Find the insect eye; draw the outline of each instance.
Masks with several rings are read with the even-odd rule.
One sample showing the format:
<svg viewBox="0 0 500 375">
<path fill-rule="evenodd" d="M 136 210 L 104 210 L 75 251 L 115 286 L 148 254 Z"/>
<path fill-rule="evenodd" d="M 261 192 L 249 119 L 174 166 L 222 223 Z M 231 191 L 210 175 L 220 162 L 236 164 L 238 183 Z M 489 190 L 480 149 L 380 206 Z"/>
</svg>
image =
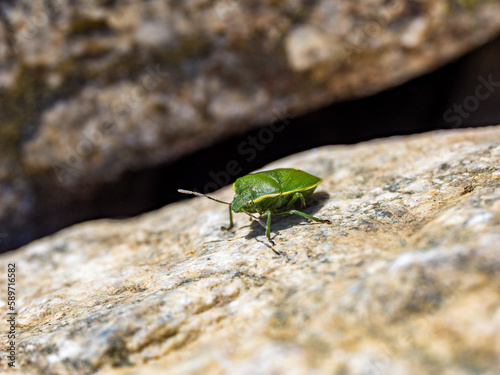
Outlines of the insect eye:
<svg viewBox="0 0 500 375">
<path fill-rule="evenodd" d="M 254 205 L 254 203 L 251 199 L 250 201 L 249 199 L 248 206 L 250 206 L 250 207 Z"/>
</svg>

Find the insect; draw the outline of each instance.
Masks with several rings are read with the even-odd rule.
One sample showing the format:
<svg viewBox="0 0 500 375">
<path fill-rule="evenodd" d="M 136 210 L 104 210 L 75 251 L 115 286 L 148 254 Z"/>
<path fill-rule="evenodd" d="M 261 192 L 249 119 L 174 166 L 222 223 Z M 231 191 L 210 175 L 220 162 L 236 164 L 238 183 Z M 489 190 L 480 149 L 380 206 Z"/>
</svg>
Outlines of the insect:
<svg viewBox="0 0 500 375">
<path fill-rule="evenodd" d="M 261 223 L 266 229 L 266 235 L 271 244 L 275 245 L 270 236 L 271 219 L 272 215 L 281 216 L 295 214 L 302 216 L 313 221 L 332 224 L 329 220 L 319 218 L 291 208 L 299 200 L 302 207 L 305 207 L 305 201 L 322 181 L 322 179 L 297 169 L 291 168 L 281 168 L 250 174 L 239 178 L 233 183 L 234 198 L 231 203 L 225 202 L 197 192 L 179 189 L 179 193 L 190 194 L 207 198 L 229 206 L 229 229 L 233 227 L 232 210 L 236 213 L 244 212 L 248 214 L 257 213 L 262 217 L 267 219 L 267 225 L 265 226 Z"/>
</svg>

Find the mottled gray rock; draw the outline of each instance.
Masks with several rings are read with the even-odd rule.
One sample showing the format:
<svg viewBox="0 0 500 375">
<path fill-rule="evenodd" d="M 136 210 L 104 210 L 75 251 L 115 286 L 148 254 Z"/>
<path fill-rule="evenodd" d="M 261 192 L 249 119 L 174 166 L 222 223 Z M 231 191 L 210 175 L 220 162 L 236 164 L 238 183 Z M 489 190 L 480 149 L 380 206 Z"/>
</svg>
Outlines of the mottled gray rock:
<svg viewBox="0 0 500 375">
<path fill-rule="evenodd" d="M 290 0 L 278 2 L 261 1 L 239 2 L 230 0 L 208 1 L 83 1 L 49 0 L 35 1 L 2 2 L 0 22 L 0 94 L 2 102 L 2 123 L 0 127 L 0 193 L 8 198 L 0 200 L 0 225 L 10 234 L 21 228 L 29 232 L 35 207 L 58 208 L 94 190 L 99 184 L 117 179 L 123 172 L 173 160 L 224 138 L 276 120 L 283 114 L 299 114 L 339 100 L 367 95 L 398 84 L 442 65 L 490 39 L 500 30 L 500 1 L 483 2 L 439 0 L 402 1 L 368 0 L 357 3 L 341 0 L 304 1 Z"/>
<path fill-rule="evenodd" d="M 18 315 L 17 362 L 25 374 L 222 374 L 410 374 L 499 374 L 500 368 L 500 127 L 442 132 L 372 141 L 352 146 L 331 146 L 312 150 L 274 163 L 267 168 L 295 166 L 325 178 L 305 211 L 332 220 L 332 225 L 310 223 L 296 216 L 273 220 L 273 234 L 279 256 L 270 250 L 261 227 L 238 213 L 234 231 L 222 231 L 220 227 L 227 224 L 227 207 L 201 198 L 177 203 L 133 219 L 121 221 L 101 220 L 77 225 L 0 257 L 0 268 L 6 270 L 6 264 L 16 262 Z M 229 187 L 213 195 L 229 201 L 233 193 Z M 0 299 L 0 315 L 5 316 L 6 305 L 5 298 Z M 0 331 L 7 332 L 7 320 L 0 320 Z"/>
</svg>

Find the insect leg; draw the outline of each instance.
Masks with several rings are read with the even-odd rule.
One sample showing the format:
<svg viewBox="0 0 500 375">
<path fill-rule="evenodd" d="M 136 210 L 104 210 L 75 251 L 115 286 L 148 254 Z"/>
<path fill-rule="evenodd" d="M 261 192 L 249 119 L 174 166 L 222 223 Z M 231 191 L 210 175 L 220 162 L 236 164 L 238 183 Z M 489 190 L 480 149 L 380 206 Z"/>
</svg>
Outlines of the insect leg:
<svg viewBox="0 0 500 375">
<path fill-rule="evenodd" d="M 321 219 L 307 214 L 300 211 L 294 210 L 290 210 L 290 211 L 278 213 L 275 214 L 277 215 L 281 215 L 296 214 L 304 217 L 314 221 L 331 224 L 331 221 L 326 219 Z"/>
<path fill-rule="evenodd" d="M 229 205 L 229 227 L 226 229 L 230 229 L 233 228 L 234 225 L 233 220 L 231 207 Z"/>
<path fill-rule="evenodd" d="M 300 200 L 301 202 L 301 206 L 304 207 L 306 206 L 304 196 L 299 192 L 295 192 L 290 201 L 283 209 L 285 211 L 291 208 L 297 200 Z"/>
<path fill-rule="evenodd" d="M 266 216 L 267 214 L 267 223 L 266 232 L 266 236 L 272 245 L 275 245 L 274 241 L 271 239 L 270 235 L 271 217 L 271 211 L 269 210 L 268 209 L 265 213 Z"/>
<path fill-rule="evenodd" d="M 264 213 L 267 215 L 267 220 L 266 235 L 269 240 L 270 240 L 270 234 L 271 216 L 271 212 L 269 210 Z"/>
<path fill-rule="evenodd" d="M 306 207 L 305 199 L 302 193 L 298 192 L 297 191 L 294 195 L 298 196 L 301 202 L 301 207 L 304 208 Z"/>
</svg>

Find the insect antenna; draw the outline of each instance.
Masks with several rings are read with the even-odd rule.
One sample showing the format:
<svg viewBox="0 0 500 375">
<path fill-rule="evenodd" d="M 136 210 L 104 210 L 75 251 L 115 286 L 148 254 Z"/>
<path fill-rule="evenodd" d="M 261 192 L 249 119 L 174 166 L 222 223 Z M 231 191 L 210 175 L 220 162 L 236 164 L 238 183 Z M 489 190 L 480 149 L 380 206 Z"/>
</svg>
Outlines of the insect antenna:
<svg viewBox="0 0 500 375">
<path fill-rule="evenodd" d="M 178 188 L 178 192 L 186 194 L 189 194 L 201 197 L 204 197 L 214 201 L 228 205 L 230 205 L 230 203 L 219 200 L 204 194 L 197 192 L 187 190 L 179 189 Z"/>
</svg>

